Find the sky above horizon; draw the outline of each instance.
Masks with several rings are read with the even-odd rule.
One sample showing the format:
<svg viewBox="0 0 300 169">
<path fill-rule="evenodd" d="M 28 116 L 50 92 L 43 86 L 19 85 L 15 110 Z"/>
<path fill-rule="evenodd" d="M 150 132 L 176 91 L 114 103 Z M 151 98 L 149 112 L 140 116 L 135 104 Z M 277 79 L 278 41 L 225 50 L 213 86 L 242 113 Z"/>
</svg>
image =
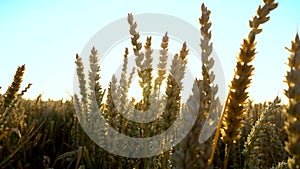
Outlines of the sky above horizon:
<svg viewBox="0 0 300 169">
<path fill-rule="evenodd" d="M 4 93 L 11 82 L 18 66 L 25 64 L 26 68 L 22 89 L 29 83 L 33 84 L 24 97 L 36 98 L 39 94 L 43 94 L 43 99 L 54 99 L 69 98 L 69 94 L 73 94 L 73 82 L 75 67 L 75 53 L 81 53 L 85 45 L 94 34 L 107 25 L 121 18 L 127 17 L 128 13 L 138 14 L 149 13 L 159 13 L 174 16 L 184 20 L 199 29 L 198 19 L 201 15 L 200 7 L 203 2 L 212 11 L 210 20 L 212 24 L 212 41 L 225 75 L 225 84 L 229 85 L 233 75 L 237 55 L 243 39 L 249 32 L 248 21 L 254 16 L 258 6 L 263 4 L 262 0 L 247 0 L 239 1 L 229 0 L 219 1 L 215 0 L 183 1 L 177 2 L 169 0 L 161 1 L 156 0 L 134 1 L 107 1 L 103 2 L 97 1 L 85 1 L 81 0 L 71 2 L 54 0 L 36 1 L 38 0 L 24 1 L 11 0 L 13 1 L 0 1 L 0 19 L 1 23 L 0 32 L 0 87 L 0 93 Z M 258 102 L 274 99 L 277 95 L 284 99 L 283 91 L 286 87 L 284 82 L 287 68 L 286 64 L 289 54 L 284 48 L 290 46 L 300 25 L 300 0 L 280 0 L 278 8 L 270 13 L 271 20 L 262 26 L 263 32 L 257 36 L 257 55 L 253 62 L 255 69 L 252 83 L 249 89 L 250 98 Z M 122 58 L 124 51 L 120 51 L 120 61 Z"/>
</svg>

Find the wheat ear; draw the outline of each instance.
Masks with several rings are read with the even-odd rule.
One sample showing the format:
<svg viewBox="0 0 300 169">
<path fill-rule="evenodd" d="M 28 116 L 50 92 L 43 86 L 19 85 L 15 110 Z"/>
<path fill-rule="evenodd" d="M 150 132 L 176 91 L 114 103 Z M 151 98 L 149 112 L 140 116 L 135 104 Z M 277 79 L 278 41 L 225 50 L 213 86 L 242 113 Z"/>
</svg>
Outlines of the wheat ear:
<svg viewBox="0 0 300 169">
<path fill-rule="evenodd" d="M 25 70 L 25 65 L 23 65 L 18 67 L 16 72 L 14 76 L 13 82 L 11 84 L 8 88 L 3 97 L 1 100 L 0 107 L 0 124 L 5 124 L 7 123 L 10 116 L 10 113 L 15 104 L 17 100 L 18 94 L 18 92 L 20 89 L 23 77 Z M 0 126 L 0 132 L 3 127 Z"/>
<path fill-rule="evenodd" d="M 259 27 L 260 25 L 268 21 L 270 18 L 268 14 L 279 5 L 273 1 L 275 0 L 264 0 L 264 5 L 258 7 L 257 11 L 257 15 L 253 17 L 253 19 L 249 21 L 249 25 L 251 29 L 246 39 L 244 39 L 240 52 L 237 58 L 238 60 L 236 64 L 235 74 L 231 83 L 229 92 L 225 103 L 225 107 L 220 120 L 221 124 L 219 125 L 217 130 L 213 148 L 212 157 L 214 153 L 218 137 L 218 130 L 220 130 L 222 135 L 221 139 L 226 145 L 224 164 L 224 168 L 227 168 L 228 161 L 230 149 L 236 142 L 240 138 L 243 125 L 242 121 L 244 117 L 245 112 L 244 107 L 245 101 L 248 97 L 248 93 L 246 90 L 250 85 L 252 73 L 254 69 L 253 65 L 250 64 L 255 56 L 255 47 L 256 43 L 255 41 L 256 35 L 263 31 Z"/>
<path fill-rule="evenodd" d="M 288 161 L 289 167 L 295 169 L 300 167 L 300 96 L 300 43 L 299 36 L 297 32 L 295 39 L 292 43 L 291 49 L 287 49 L 292 53 L 289 58 L 288 65 L 291 69 L 287 72 L 286 79 L 286 83 L 288 84 L 288 88 L 285 93 L 289 101 L 289 103 L 286 109 L 286 121 L 285 128 L 287 132 L 288 136 L 288 140 L 285 144 L 286 146 L 286 150 L 291 156 Z"/>
<path fill-rule="evenodd" d="M 190 131 L 180 143 L 176 148 L 173 157 L 173 162 L 174 168 L 182 169 L 187 168 L 187 169 L 191 168 L 195 168 L 195 165 L 198 159 L 197 154 L 198 153 L 194 150 L 197 146 L 199 144 L 197 138 L 198 138 L 196 135 L 198 131 L 197 129 L 196 131 L 194 125 L 193 127 Z M 183 105 L 181 114 L 183 117 L 183 113 L 187 118 L 187 122 L 195 121 L 193 120 L 194 116 L 198 117 L 196 118 L 203 117 L 203 113 L 199 111 L 199 103 L 201 91 L 201 88 L 202 84 L 200 80 L 195 79 L 193 84 L 192 93 L 189 97 L 186 104 Z M 204 120 L 200 121 L 197 118 L 197 122 L 195 122 L 200 129 L 203 124 L 204 124 Z M 179 132 L 178 135 L 182 135 L 184 133 Z M 187 125 L 185 124 L 179 124 L 182 125 Z"/>
<path fill-rule="evenodd" d="M 152 62 L 153 58 L 152 57 L 153 49 L 151 49 L 151 37 L 147 37 L 146 42 L 144 46 L 145 50 L 145 54 L 141 51 L 142 47 L 142 43 L 138 41 L 140 37 L 140 34 L 136 31 L 137 25 L 137 23 L 135 22 L 132 14 L 128 14 L 128 18 L 127 19 L 130 26 L 130 30 L 129 31 L 132 36 L 131 38 L 131 42 L 133 46 L 134 53 L 136 57 L 135 60 L 137 68 L 137 73 L 141 80 L 139 82 L 141 89 L 142 87 L 143 93 L 143 98 L 135 107 L 140 110 L 148 110 L 150 106 L 150 97 L 152 85 L 151 86 L 152 76 L 152 70 L 153 70 L 152 66 Z"/>
<path fill-rule="evenodd" d="M 8 88 L 4 95 L 4 98 L 0 106 L 1 108 L 5 108 L 9 106 L 12 101 L 13 100 L 17 97 L 17 93 L 19 90 L 21 86 L 22 80 L 24 73 L 25 69 L 25 65 L 21 65 L 23 66 L 18 67 L 16 72 L 14 76 L 14 78 L 12 83 Z"/>
<path fill-rule="evenodd" d="M 203 3 L 201 7 L 202 14 L 199 20 L 201 27 L 201 34 L 204 37 L 200 39 L 200 46 L 202 54 L 201 56 L 202 64 L 202 72 L 203 80 L 195 80 L 194 82 L 193 93 L 194 95 L 198 93 L 201 101 L 195 104 L 200 104 L 199 109 L 195 111 L 197 115 L 195 123 L 189 133 L 181 143 L 179 147 L 175 153 L 176 160 L 175 161 L 176 167 L 181 168 L 208 168 L 213 167 L 207 164 L 207 161 L 209 158 L 211 150 L 209 141 L 201 144 L 199 144 L 198 139 L 202 131 L 205 121 L 208 117 L 210 109 L 211 102 L 213 101 L 215 94 L 217 90 L 217 87 L 211 85 L 214 80 L 214 74 L 211 70 L 214 64 L 214 60 L 210 57 L 212 52 L 211 33 L 210 29 L 211 23 L 209 20 L 210 12 Z M 191 111 L 186 113 L 192 113 Z"/>
<path fill-rule="evenodd" d="M 269 168 L 276 160 L 277 162 L 281 161 L 287 157 L 277 131 L 275 130 L 279 127 L 275 123 L 276 114 L 280 113 L 280 100 L 277 96 L 275 99 L 269 106 L 266 110 L 262 112 L 259 118 L 256 122 L 254 126 L 253 126 L 245 144 L 245 148 L 243 152 L 245 159 L 244 164 L 244 168 Z"/>
</svg>

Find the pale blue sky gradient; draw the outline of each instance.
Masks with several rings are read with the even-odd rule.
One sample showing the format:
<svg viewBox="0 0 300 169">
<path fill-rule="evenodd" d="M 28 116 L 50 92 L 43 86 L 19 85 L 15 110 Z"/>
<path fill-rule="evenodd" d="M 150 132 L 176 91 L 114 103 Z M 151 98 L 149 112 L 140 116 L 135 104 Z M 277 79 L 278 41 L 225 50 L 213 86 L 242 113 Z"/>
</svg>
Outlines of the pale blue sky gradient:
<svg viewBox="0 0 300 169">
<path fill-rule="evenodd" d="M 249 30 L 248 21 L 254 14 L 259 4 L 263 4 L 262 0 L 244 0 L 240 1 L 230 0 L 215 0 L 181 1 L 177 2 L 169 0 L 121 1 L 60 1 L 56 0 L 34 1 L 13 1 L 0 1 L 0 19 L 1 23 L 0 32 L 0 78 L 1 94 L 5 91 L 12 80 L 15 71 L 19 65 L 26 64 L 26 70 L 24 79 L 23 88 L 29 83 L 33 83 L 31 89 L 26 93 L 25 97 L 36 98 L 41 92 L 44 98 L 58 99 L 69 96 L 67 92 L 73 93 L 73 78 L 75 67 L 74 61 L 76 53 L 80 53 L 86 43 L 95 33 L 108 24 L 127 15 L 127 13 L 139 14 L 144 13 L 159 13 L 172 15 L 187 21 L 196 27 L 199 27 L 198 19 L 201 14 L 200 6 L 203 1 L 212 12 L 211 16 L 212 28 L 212 38 L 214 46 L 223 67 L 227 84 L 229 85 L 232 78 L 237 55 L 243 38 L 247 36 Z M 277 96 L 283 97 L 283 90 L 286 86 L 283 81 L 287 68 L 286 64 L 289 54 L 283 47 L 289 47 L 300 25 L 300 0 L 280 0 L 278 8 L 271 13 L 271 20 L 262 26 L 263 32 L 257 37 L 257 56 L 253 63 L 255 67 L 253 82 L 249 90 L 250 97 L 258 101 L 270 100 Z M 120 60 L 124 52 L 120 51 Z"/>
</svg>

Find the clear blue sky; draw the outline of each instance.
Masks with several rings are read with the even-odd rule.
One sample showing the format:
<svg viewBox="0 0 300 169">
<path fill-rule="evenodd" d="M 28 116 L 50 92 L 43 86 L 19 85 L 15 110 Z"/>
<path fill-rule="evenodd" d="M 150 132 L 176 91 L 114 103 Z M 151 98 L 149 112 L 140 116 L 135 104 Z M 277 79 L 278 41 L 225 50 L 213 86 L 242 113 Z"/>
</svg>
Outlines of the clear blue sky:
<svg viewBox="0 0 300 169">
<path fill-rule="evenodd" d="M 56 0 L 34 1 L 19 1 L 15 0 L 7 1 L 2 0 L 0 4 L 0 19 L 1 23 L 0 32 L 0 78 L 1 94 L 5 91 L 11 82 L 17 66 L 25 64 L 27 69 L 25 73 L 23 89 L 28 82 L 34 84 L 24 97 L 36 98 L 41 92 L 44 98 L 58 99 L 69 96 L 67 92 L 73 93 L 73 78 L 75 67 L 74 61 L 76 53 L 80 53 L 87 41 L 99 30 L 108 24 L 127 15 L 127 13 L 139 14 L 144 13 L 161 13 L 175 16 L 185 20 L 199 28 L 198 19 L 201 14 L 200 6 L 203 1 L 211 11 L 212 31 L 214 47 L 223 66 L 226 80 L 226 84 L 230 84 L 240 45 L 249 30 L 248 21 L 254 14 L 259 4 L 263 4 L 262 0 L 245 0 L 241 1 L 229 0 L 222 0 L 176 1 L 167 0 L 161 1 L 156 0 L 134 1 L 114 1 L 60 1 Z M 249 96 L 257 101 L 271 100 L 277 95 L 282 96 L 283 90 L 286 86 L 283 81 L 287 68 L 286 64 L 289 54 L 283 47 L 289 47 L 300 25 L 300 0 L 280 0 L 278 8 L 271 13 L 271 20 L 262 26 L 264 30 L 257 39 L 257 55 L 254 62 L 255 70 Z M 124 55 L 122 50 L 120 56 Z"/>
</svg>

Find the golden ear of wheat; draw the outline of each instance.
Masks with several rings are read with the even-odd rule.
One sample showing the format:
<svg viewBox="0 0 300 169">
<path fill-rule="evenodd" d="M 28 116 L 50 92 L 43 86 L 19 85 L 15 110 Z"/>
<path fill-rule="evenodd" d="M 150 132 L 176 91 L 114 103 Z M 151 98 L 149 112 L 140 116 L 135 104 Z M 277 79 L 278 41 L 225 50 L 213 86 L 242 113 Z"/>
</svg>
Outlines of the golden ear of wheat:
<svg viewBox="0 0 300 169">
<path fill-rule="evenodd" d="M 290 168 L 300 168 L 300 96 L 300 58 L 300 42 L 298 33 L 297 33 L 294 41 L 292 42 L 291 49 L 287 49 L 292 53 L 289 58 L 288 65 L 291 69 L 287 72 L 286 79 L 286 83 L 288 84 L 288 88 L 285 93 L 289 101 L 288 105 L 286 108 L 286 123 L 285 128 L 287 132 L 288 136 L 288 141 L 285 143 L 287 152 L 292 156 L 289 158 L 288 163 Z"/>
<path fill-rule="evenodd" d="M 14 78 L 12 83 L 8 88 L 4 95 L 4 99 L 2 99 L 2 101 L 0 105 L 1 108 L 7 108 L 13 100 L 17 97 L 17 93 L 19 90 L 21 86 L 22 81 L 25 69 L 25 65 L 21 65 L 23 66 L 18 67 L 16 72 L 14 76 Z"/>
<path fill-rule="evenodd" d="M 246 39 L 244 39 L 240 52 L 237 58 L 238 59 L 235 70 L 233 79 L 231 82 L 230 89 L 226 101 L 224 110 L 220 119 L 220 123 L 218 127 L 216 132 L 215 139 L 213 147 L 212 156 L 210 160 L 210 164 L 212 162 L 213 156 L 217 143 L 218 137 L 220 131 L 222 136 L 221 139 L 226 145 L 224 164 L 224 168 L 226 169 L 229 157 L 230 147 L 234 145 L 241 135 L 243 124 L 243 120 L 245 113 L 244 106 L 245 102 L 248 97 L 248 93 L 246 90 L 250 85 L 252 73 L 254 69 L 253 65 L 250 64 L 255 56 L 255 47 L 256 43 L 254 38 L 263 30 L 258 27 L 262 24 L 268 21 L 270 18 L 268 14 L 279 5 L 273 1 L 275 0 L 264 0 L 264 5 L 258 7 L 257 11 L 257 15 L 253 17 L 253 19 L 249 21 L 249 25 L 251 29 Z"/>
<path fill-rule="evenodd" d="M 266 1 L 263 7 L 259 6 L 257 10 L 257 16 L 253 17 L 253 19 L 249 21 L 250 28 L 252 28 L 248 35 L 248 38 L 244 39 L 240 52 L 238 56 L 238 60 L 236 66 L 234 77 L 231 83 L 223 119 L 223 126 L 221 130 L 222 137 L 221 138 L 223 142 L 227 144 L 231 144 L 240 138 L 241 129 L 242 125 L 242 120 L 244 116 L 244 107 L 245 101 L 248 97 L 248 92 L 245 91 L 250 85 L 252 73 L 255 67 L 249 63 L 255 58 L 255 46 L 256 44 L 255 39 L 256 35 L 262 31 L 259 26 L 269 20 L 268 16 L 269 12 L 277 7 L 277 3 L 272 0 Z"/>
<path fill-rule="evenodd" d="M 18 67 L 15 73 L 13 80 L 11 84 L 3 95 L 0 95 L 0 133 L 4 132 L 5 129 L 6 131 L 6 127 L 10 128 L 19 126 L 21 130 L 26 125 L 25 120 L 24 122 L 26 116 L 24 113 L 24 109 L 18 109 L 21 103 L 21 98 L 27 91 L 31 86 L 33 84 L 29 83 L 18 95 L 18 91 L 20 90 L 23 77 L 25 70 L 25 65 L 23 65 Z"/>
</svg>

